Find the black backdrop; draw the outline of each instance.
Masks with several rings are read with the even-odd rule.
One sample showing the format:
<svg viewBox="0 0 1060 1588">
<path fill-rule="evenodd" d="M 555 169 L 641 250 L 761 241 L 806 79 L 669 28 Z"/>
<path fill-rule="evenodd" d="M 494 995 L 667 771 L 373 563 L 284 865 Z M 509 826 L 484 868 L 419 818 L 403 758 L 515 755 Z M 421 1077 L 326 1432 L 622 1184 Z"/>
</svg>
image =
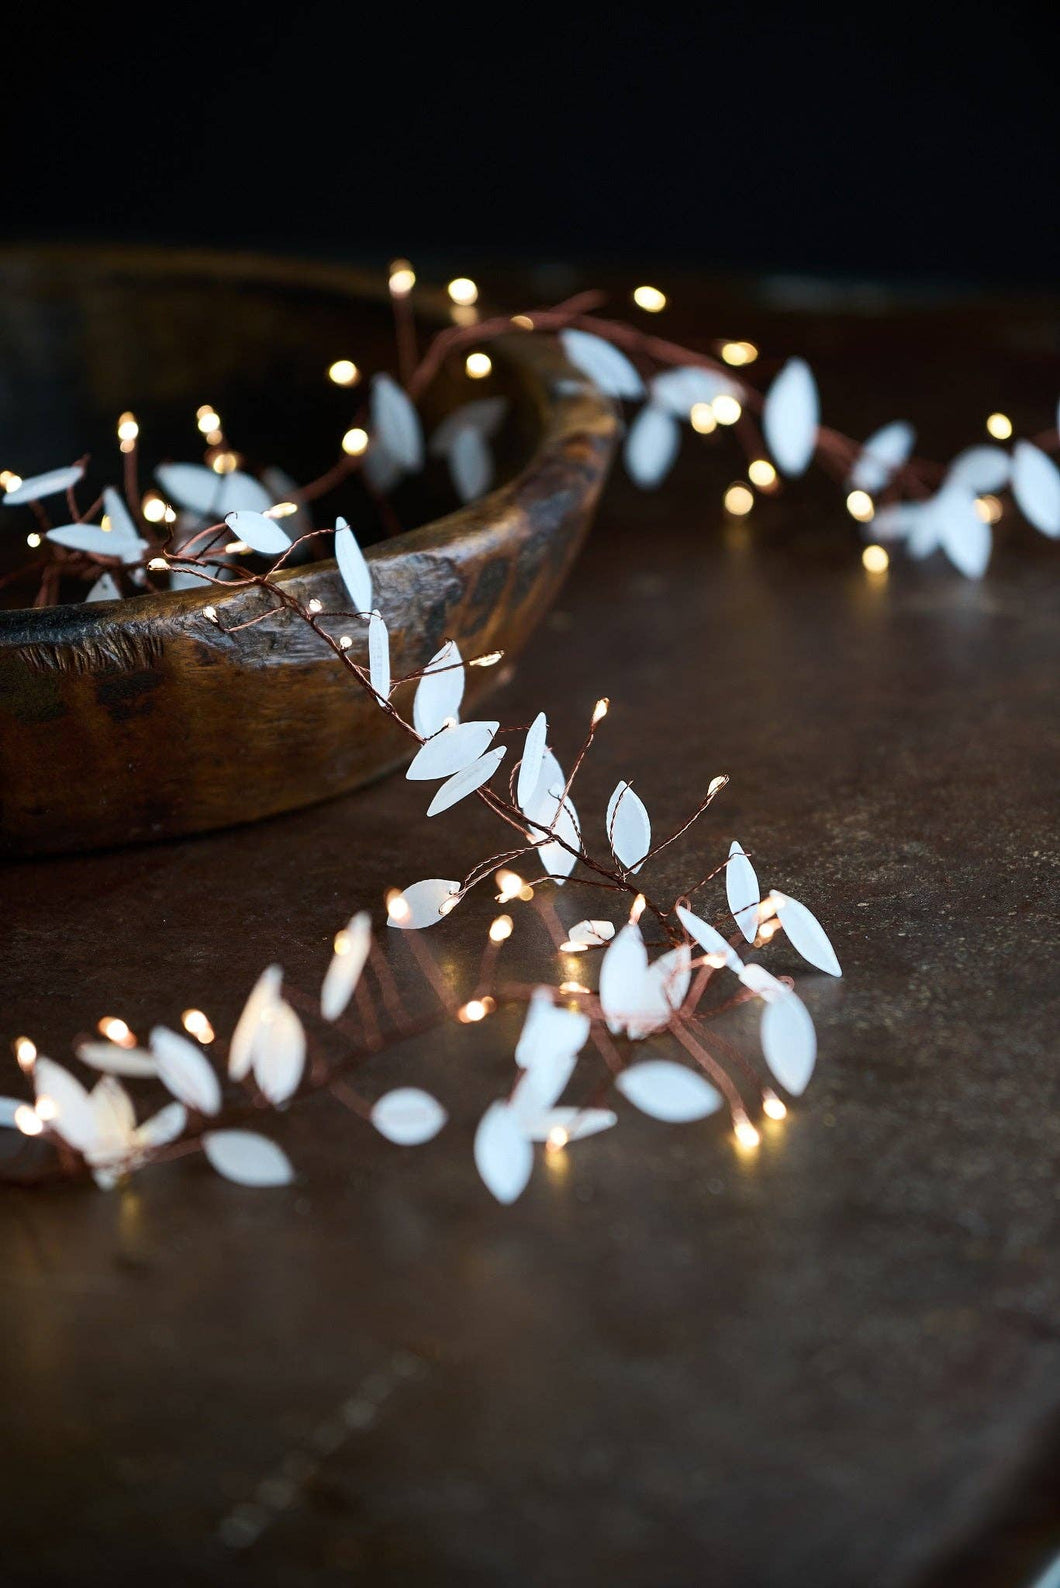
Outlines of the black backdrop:
<svg viewBox="0 0 1060 1588">
<path fill-rule="evenodd" d="M 1057 271 L 1055 77 L 1047 7 L 1010 6 L 853 6 L 844 15 L 786 8 L 628 6 L 479 10 L 466 0 L 433 9 L 298 1 L 277 20 L 268 5 L 103 10 L 24 6 L 5 31 L 1 106 L 6 126 L 1 218 L 11 238 L 87 236 L 258 247 L 341 256 L 570 257 L 682 262 L 699 267 L 837 271 L 849 274 L 1051 284 Z"/>
</svg>

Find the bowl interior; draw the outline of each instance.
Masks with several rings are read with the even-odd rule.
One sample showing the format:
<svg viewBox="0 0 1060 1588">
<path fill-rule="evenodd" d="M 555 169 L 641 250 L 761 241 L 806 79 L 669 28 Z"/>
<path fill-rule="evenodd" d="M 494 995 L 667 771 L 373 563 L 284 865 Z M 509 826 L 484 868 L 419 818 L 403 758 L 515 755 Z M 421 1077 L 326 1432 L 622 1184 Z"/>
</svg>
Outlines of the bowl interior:
<svg viewBox="0 0 1060 1588">
<path fill-rule="evenodd" d="M 0 466 L 27 476 L 91 454 L 80 502 L 86 507 L 104 485 L 122 481 L 115 423 L 127 409 L 140 421 L 140 491 L 149 489 L 158 462 L 202 460 L 204 445 L 195 421 L 199 405 L 211 404 L 222 417 L 225 440 L 251 472 L 277 467 L 299 485 L 323 473 L 338 458 L 340 442 L 367 397 L 367 382 L 344 388 L 328 380 L 327 369 L 338 358 L 352 359 L 361 371 L 395 370 L 395 342 L 390 307 L 381 283 L 365 276 L 351 292 L 349 271 L 272 262 L 137 252 L 30 250 L 0 255 Z M 488 379 L 471 381 L 458 358 L 442 372 L 420 404 L 428 431 L 446 410 L 476 398 L 501 394 L 509 400 L 508 416 L 494 443 L 497 484 L 514 475 L 529 457 L 541 428 L 537 403 L 501 355 Z M 435 462 L 397 488 L 392 498 L 397 521 L 407 530 L 452 510 L 457 501 L 445 466 Z M 367 544 L 386 533 L 375 503 L 359 482 L 350 481 L 312 506 L 316 524 L 327 524 L 341 510 Z M 21 527 L 34 529 L 24 508 L 0 509 L 5 525 L 0 560 L 5 572 L 27 557 Z M 427 293 L 418 298 L 426 312 L 420 347 L 448 315 L 443 298 Z M 3 605 L 20 606 L 32 601 L 33 582 L 20 579 L 3 591 Z"/>
</svg>

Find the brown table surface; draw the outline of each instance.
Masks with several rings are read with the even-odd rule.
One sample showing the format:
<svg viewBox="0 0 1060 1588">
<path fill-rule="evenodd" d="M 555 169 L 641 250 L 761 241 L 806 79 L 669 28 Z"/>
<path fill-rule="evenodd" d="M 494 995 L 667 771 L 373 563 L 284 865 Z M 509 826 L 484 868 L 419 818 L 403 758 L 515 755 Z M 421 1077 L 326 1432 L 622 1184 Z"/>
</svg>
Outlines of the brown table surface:
<svg viewBox="0 0 1060 1588">
<path fill-rule="evenodd" d="M 617 776 L 632 775 L 662 830 L 723 770 L 733 782 L 683 855 L 660 867 L 659 894 L 703 872 L 736 835 L 759 855 L 761 875 L 810 902 L 831 930 L 847 975 L 839 982 L 795 969 L 821 1035 L 818 1073 L 803 1101 L 749 1161 L 717 1122 L 665 1127 L 623 1108 L 619 1129 L 569 1152 L 563 1174 L 540 1169 L 514 1209 L 496 1205 L 476 1177 L 469 1152 L 476 1117 L 505 1081 L 514 1027 L 495 1021 L 376 1061 L 368 1086 L 420 1081 L 445 1098 L 452 1122 L 432 1147 L 401 1152 L 331 1103 L 304 1106 L 279 1131 L 303 1177 L 291 1192 L 243 1191 L 190 1162 L 145 1172 L 126 1193 L 13 1191 L 3 1195 L 3 1581 L 323 1585 L 335 1583 L 774 1585 L 778 1588 L 1028 1583 L 1060 1540 L 1055 1453 L 1060 1414 L 1060 1220 L 1056 981 L 1056 600 L 1060 551 L 1022 526 L 1004 527 L 987 579 L 972 585 L 938 560 L 869 579 L 839 493 L 818 477 L 726 524 L 719 496 L 740 469 L 732 442 L 690 439 L 666 489 L 642 496 L 617 478 L 561 602 L 496 699 L 504 721 L 547 707 L 564 757 L 598 694 L 614 702 L 578 802 L 598 814 Z M 275 956 L 303 989 L 316 986 L 336 926 L 395 882 L 459 873 L 494 836 L 470 807 L 427 825 L 420 793 L 399 779 L 293 817 L 188 842 L 4 868 L 3 1036 L 29 1031 L 57 1058 L 96 1015 L 118 1011 L 138 1030 L 198 1005 L 226 1032 L 258 968 Z M 684 281 L 664 325 L 677 336 L 745 336 L 813 359 L 829 418 L 860 435 L 893 416 L 916 420 L 927 455 L 946 458 L 1002 407 L 1025 433 L 1049 426 L 1056 390 L 1056 306 L 786 285 L 768 292 Z M 431 936 L 447 975 L 467 970 L 491 907 L 484 897 Z M 539 975 L 549 963 L 529 928 L 512 941 L 513 964 Z M 570 887 L 560 903 L 568 923 L 598 908 L 599 896 Z M 402 976 L 410 958 L 401 940 L 388 946 Z"/>
</svg>

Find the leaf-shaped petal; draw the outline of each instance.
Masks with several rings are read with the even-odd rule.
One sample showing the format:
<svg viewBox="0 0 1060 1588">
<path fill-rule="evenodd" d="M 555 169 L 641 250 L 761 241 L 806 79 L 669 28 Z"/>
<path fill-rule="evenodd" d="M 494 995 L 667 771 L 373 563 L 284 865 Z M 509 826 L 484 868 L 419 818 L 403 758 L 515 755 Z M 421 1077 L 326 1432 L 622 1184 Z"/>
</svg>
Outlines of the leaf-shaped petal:
<svg viewBox="0 0 1060 1588">
<path fill-rule="evenodd" d="M 235 1183 L 256 1188 L 289 1185 L 294 1177 L 293 1170 L 285 1153 L 274 1142 L 256 1133 L 240 1130 L 208 1132 L 202 1139 L 206 1157 L 216 1172 Z"/>
<path fill-rule="evenodd" d="M 819 400 L 815 381 L 808 364 L 800 358 L 793 358 L 787 362 L 773 381 L 765 398 L 762 414 L 763 433 L 769 450 L 781 471 L 790 476 L 802 475 L 809 465 L 816 447 L 819 418 Z"/>
<path fill-rule="evenodd" d="M 557 1052 L 525 1069 L 511 1096 L 510 1107 L 522 1128 L 556 1103 L 566 1088 L 576 1065 L 576 1055 Z"/>
<path fill-rule="evenodd" d="M 1012 478 L 1013 494 L 1020 509 L 1029 522 L 1043 533 L 1053 538 L 1060 536 L 1060 472 L 1053 460 L 1031 442 L 1019 441 L 1015 445 Z"/>
<path fill-rule="evenodd" d="M 368 629 L 369 677 L 373 690 L 384 699 L 388 699 L 391 687 L 391 667 L 388 629 L 380 613 L 376 610 L 371 613 Z"/>
<path fill-rule="evenodd" d="M 95 1119 L 90 1095 L 66 1069 L 50 1059 L 42 1057 L 37 1059 L 33 1072 L 33 1080 L 38 1103 L 46 1097 L 54 1110 L 46 1122 L 66 1141 L 80 1152 L 91 1148 L 95 1133 Z"/>
<path fill-rule="evenodd" d="M 992 544 L 991 526 L 978 515 L 974 500 L 962 486 L 940 490 L 933 502 L 939 542 L 952 563 L 968 578 L 981 578 L 989 561 Z"/>
<path fill-rule="evenodd" d="M 426 741 L 413 760 L 406 773 L 408 780 L 433 780 L 451 776 L 469 766 L 487 751 L 499 728 L 499 722 L 470 721 L 444 728 Z"/>
<path fill-rule="evenodd" d="M 623 454 L 626 470 L 635 483 L 646 489 L 659 485 L 671 469 L 680 443 L 681 431 L 678 422 L 667 409 L 648 403 L 643 406 L 630 428 L 626 440 Z"/>
<path fill-rule="evenodd" d="M 787 995 L 790 990 L 787 985 L 757 963 L 742 964 L 738 973 L 742 983 L 768 1003 L 775 1001 Z"/>
<path fill-rule="evenodd" d="M 189 1107 L 205 1115 L 215 1115 L 221 1107 L 220 1085 L 216 1073 L 201 1049 L 190 1041 L 165 1027 L 153 1028 L 150 1038 L 150 1048 L 155 1060 L 159 1076 L 171 1093 Z"/>
<path fill-rule="evenodd" d="M 628 782 L 623 780 L 616 786 L 607 808 L 606 823 L 609 841 L 616 858 L 624 869 L 634 874 L 639 871 L 651 846 L 651 826 L 646 807 Z"/>
<path fill-rule="evenodd" d="M 335 556 L 341 577 L 352 602 L 355 612 L 370 612 L 372 608 L 372 581 L 369 567 L 352 530 L 344 518 L 338 518 L 334 540 Z"/>
<path fill-rule="evenodd" d="M 729 968 L 739 973 L 741 962 L 738 956 L 722 934 L 709 923 L 684 906 L 678 906 L 676 912 L 683 925 L 692 937 L 708 954 L 721 956 Z"/>
<path fill-rule="evenodd" d="M 78 1058 L 91 1067 L 106 1073 L 131 1077 L 154 1077 L 157 1073 L 155 1061 L 149 1052 L 136 1048 L 127 1049 L 110 1042 L 101 1040 L 90 1040 L 80 1043 L 76 1050 Z"/>
<path fill-rule="evenodd" d="M 539 712 L 527 731 L 517 780 L 516 797 L 519 807 L 525 812 L 536 791 L 540 779 L 546 745 L 548 726 L 545 712 Z"/>
<path fill-rule="evenodd" d="M 85 598 L 86 603 L 122 599 L 122 592 L 110 573 L 104 571 L 90 588 Z"/>
<path fill-rule="evenodd" d="M 90 555 L 120 558 L 125 564 L 139 562 L 147 549 L 147 542 L 136 535 L 135 529 L 130 537 L 115 528 L 106 529 L 101 526 L 85 523 L 78 523 L 56 527 L 47 531 L 46 538 L 67 548 L 85 552 Z"/>
<path fill-rule="evenodd" d="M 601 964 L 599 980 L 599 996 L 601 1008 L 610 1030 L 614 1033 L 621 1031 L 630 1018 L 638 1015 L 645 997 L 644 986 L 647 973 L 647 954 L 639 926 L 630 921 L 616 936 L 606 951 Z"/>
<path fill-rule="evenodd" d="M 790 1094 L 800 1095 L 804 1090 L 813 1071 L 816 1055 L 816 1035 L 812 1019 L 806 1007 L 793 991 L 785 989 L 784 995 L 767 1002 L 762 1017 L 760 1035 L 764 1056 L 773 1076 Z"/>
<path fill-rule="evenodd" d="M 981 444 L 966 449 L 955 457 L 948 468 L 943 487 L 960 484 L 969 496 L 982 492 L 992 492 L 1003 489 L 1009 482 L 1012 465 L 1009 455 L 1001 448 L 987 444 Z"/>
<path fill-rule="evenodd" d="M 457 719 L 465 685 L 465 671 L 459 649 L 454 641 L 448 640 L 428 663 L 419 682 L 414 699 L 413 718 L 416 731 L 425 739 L 434 735 L 451 719 Z"/>
<path fill-rule="evenodd" d="M 488 752 L 470 765 L 450 776 L 437 790 L 427 810 L 428 818 L 441 813 L 480 788 L 494 775 L 506 753 L 506 747 L 501 746 Z"/>
<path fill-rule="evenodd" d="M 84 465 L 77 463 L 23 479 L 20 484 L 5 492 L 2 505 L 11 506 L 44 499 L 65 492 L 80 481 L 84 473 Z"/>
<path fill-rule="evenodd" d="M 559 334 L 567 359 L 592 380 L 604 393 L 613 397 L 635 399 L 643 395 L 643 383 L 636 369 L 625 354 L 602 338 L 588 332 L 568 327 Z"/>
<path fill-rule="evenodd" d="M 278 520 L 254 511 L 240 510 L 226 514 L 225 522 L 234 535 L 258 552 L 267 555 L 282 553 L 290 548 L 291 539 Z"/>
<path fill-rule="evenodd" d="M 249 995 L 232 1036 L 229 1052 L 228 1071 L 233 1080 L 242 1080 L 249 1072 L 253 1063 L 255 1045 L 268 1014 L 279 1000 L 283 974 L 280 966 L 274 964 L 266 968 L 258 979 Z"/>
<path fill-rule="evenodd" d="M 591 947 L 601 946 L 613 939 L 615 935 L 615 925 L 609 921 L 601 919 L 587 919 L 570 928 L 568 935 L 568 941 L 585 943 Z"/>
<path fill-rule="evenodd" d="M 135 1130 L 134 1139 L 137 1148 L 148 1149 L 166 1145 L 180 1137 L 186 1127 L 187 1113 L 184 1105 L 178 1102 L 173 1102 L 165 1106 Z"/>
<path fill-rule="evenodd" d="M 121 1083 L 114 1075 L 106 1075 L 98 1082 L 89 1095 L 94 1119 L 93 1138 L 86 1155 L 92 1163 L 114 1162 L 129 1155 L 134 1146 L 135 1114 L 131 1100 Z"/>
<path fill-rule="evenodd" d="M 669 1024 L 675 1010 L 681 1007 L 687 994 L 691 977 L 691 953 L 689 945 L 683 944 L 656 959 L 648 968 L 640 987 L 637 1010 L 628 1017 L 626 1030 L 631 1039 L 640 1040 L 662 1029 Z"/>
<path fill-rule="evenodd" d="M 264 1022 L 254 1051 L 254 1073 L 260 1089 L 275 1107 L 288 1101 L 299 1085 L 304 1069 L 306 1050 L 305 1034 L 300 1019 L 290 1005 L 281 1000 L 277 1002 Z"/>
<path fill-rule="evenodd" d="M 390 902 L 388 914 L 388 925 L 405 930 L 422 929 L 438 923 L 449 911 L 443 907 L 452 903 L 459 893 L 460 884 L 452 880 L 433 878 L 418 882 L 401 891 L 400 899 Z"/>
<path fill-rule="evenodd" d="M 557 1055 L 572 1056 L 580 1050 L 588 1036 L 591 1024 L 588 1014 L 552 1003 L 551 989 L 539 986 L 532 995 L 515 1052 L 516 1063 L 525 1069 L 541 1063 L 545 1063 Z"/>
<path fill-rule="evenodd" d="M 239 471 L 221 475 L 201 464 L 166 464 L 156 469 L 156 477 L 165 495 L 180 506 L 205 517 L 208 522 L 218 522 L 230 512 L 247 511 L 263 514 L 274 503 L 270 492 L 255 478 Z"/>
<path fill-rule="evenodd" d="M 883 489 L 895 473 L 908 460 L 915 442 L 915 429 L 905 421 L 894 421 L 880 428 L 867 439 L 853 466 L 849 479 L 850 487 L 874 494 Z"/>
<path fill-rule="evenodd" d="M 555 1131 L 562 1131 L 569 1142 L 582 1139 L 612 1127 L 617 1123 L 617 1116 L 612 1110 L 593 1108 L 580 1109 L 571 1105 L 549 1109 L 536 1117 L 524 1122 L 523 1128 L 528 1139 L 538 1142 L 547 1142 Z"/>
<path fill-rule="evenodd" d="M 368 911 L 361 911 L 353 916 L 336 938 L 334 952 L 323 982 L 321 992 L 321 1011 L 323 1018 L 329 1021 L 337 1020 L 345 1011 L 358 983 L 371 947 L 371 919 Z"/>
<path fill-rule="evenodd" d="M 422 467 L 424 455 L 423 435 L 419 416 L 407 393 L 389 376 L 380 372 L 373 379 L 371 402 L 371 416 L 372 428 L 388 455 L 407 472 L 414 472 Z"/>
<path fill-rule="evenodd" d="M 533 1150 L 510 1107 L 502 1102 L 493 1102 L 479 1121 L 474 1143 L 474 1159 L 480 1176 L 494 1197 L 503 1204 L 510 1204 L 521 1194 L 529 1180 L 533 1164 Z"/>
<path fill-rule="evenodd" d="M 378 1100 L 371 1110 L 371 1122 L 380 1133 L 392 1142 L 402 1145 L 416 1145 L 430 1141 L 441 1129 L 447 1121 L 446 1110 L 428 1093 L 418 1088 L 406 1087 L 393 1090 Z"/>
<path fill-rule="evenodd" d="M 624 1096 L 640 1110 L 654 1118 L 667 1122 L 688 1122 L 706 1117 L 720 1108 L 722 1100 L 718 1092 L 701 1076 L 682 1065 L 666 1060 L 649 1060 L 630 1066 L 617 1077 L 616 1084 Z"/>
<path fill-rule="evenodd" d="M 687 421 L 692 408 L 698 404 L 709 404 L 720 395 L 740 397 L 743 389 L 737 382 L 722 372 L 696 366 L 685 366 L 668 370 L 652 379 L 650 386 L 651 404 L 665 409 L 679 419 Z"/>
<path fill-rule="evenodd" d="M 757 933 L 760 896 L 759 884 L 754 868 L 739 842 L 734 840 L 730 848 L 730 855 L 726 868 L 726 890 L 729 907 L 745 939 L 753 943 Z"/>
<path fill-rule="evenodd" d="M 496 396 L 469 402 L 451 411 L 433 431 L 429 445 L 429 451 L 433 456 L 443 458 L 448 456 L 455 442 L 466 430 L 471 430 L 487 440 L 495 435 L 504 419 L 509 405 L 505 397 Z"/>
<path fill-rule="evenodd" d="M 453 441 L 449 454 L 449 469 L 455 491 L 461 502 L 470 502 L 486 494 L 492 484 L 493 474 L 493 456 L 488 442 L 478 430 L 464 429 L 459 432 Z"/>
<path fill-rule="evenodd" d="M 841 967 L 828 937 L 820 923 L 808 908 L 795 899 L 773 890 L 772 896 L 779 919 L 789 940 L 801 956 L 814 966 L 836 977 L 842 976 Z"/>
</svg>

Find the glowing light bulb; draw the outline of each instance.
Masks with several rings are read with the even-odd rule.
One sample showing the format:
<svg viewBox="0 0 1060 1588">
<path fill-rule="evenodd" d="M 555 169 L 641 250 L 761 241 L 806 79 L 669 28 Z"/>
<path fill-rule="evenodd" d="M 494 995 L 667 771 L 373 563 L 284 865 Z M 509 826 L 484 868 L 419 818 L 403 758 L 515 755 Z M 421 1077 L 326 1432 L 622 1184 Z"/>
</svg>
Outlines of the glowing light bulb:
<svg viewBox="0 0 1060 1588">
<path fill-rule="evenodd" d="M 329 378 L 334 384 L 344 387 L 352 386 L 358 381 L 360 373 L 354 362 L 348 359 L 340 359 L 333 362 L 329 367 L 327 373 Z"/>
<path fill-rule="evenodd" d="M 739 1115 L 734 1118 L 734 1133 L 738 1143 L 743 1149 L 752 1150 L 757 1148 L 761 1140 L 760 1134 L 746 1115 Z"/>
<path fill-rule="evenodd" d="M 767 459 L 755 459 L 748 466 L 748 477 L 753 484 L 765 490 L 775 484 L 777 476 L 775 467 Z"/>
<path fill-rule="evenodd" d="M 213 605 L 208 605 L 203 608 L 203 616 L 209 621 L 215 624 L 219 623 L 218 615 L 216 609 Z"/>
<path fill-rule="evenodd" d="M 723 360 L 731 366 L 737 367 L 746 365 L 755 361 L 758 356 L 758 350 L 754 343 L 746 341 L 738 341 L 724 343 L 719 351 Z"/>
<path fill-rule="evenodd" d="M 760 925 L 758 932 L 759 939 L 763 942 L 768 942 L 780 928 L 780 923 L 775 920 L 768 920 Z"/>
<path fill-rule="evenodd" d="M 872 544 L 864 548 L 861 559 L 865 570 L 871 574 L 881 574 L 887 572 L 889 565 L 889 554 L 885 548 L 877 544 Z"/>
<path fill-rule="evenodd" d="M 116 1017 L 103 1017 L 98 1023 L 97 1028 L 104 1037 L 116 1045 L 125 1048 L 131 1048 L 136 1046 L 136 1040 L 135 1036 L 125 1021 Z"/>
<path fill-rule="evenodd" d="M 469 278 L 463 277 L 458 277 L 449 282 L 447 290 L 450 301 L 459 306 L 466 307 L 476 304 L 478 297 L 478 288 L 475 282 Z"/>
<path fill-rule="evenodd" d="M 724 500 L 725 511 L 734 516 L 744 516 L 750 512 L 754 505 L 754 497 L 752 491 L 746 486 L 741 483 L 733 483 L 725 493 Z"/>
<path fill-rule="evenodd" d="M 532 317 L 526 314 L 517 314 L 512 316 L 511 323 L 521 329 L 532 331 L 534 328 L 534 323 Z"/>
<path fill-rule="evenodd" d="M 666 307 L 667 301 L 666 295 L 656 287 L 648 285 L 641 285 L 634 289 L 632 296 L 635 304 L 642 309 L 650 313 L 659 313 Z"/>
<path fill-rule="evenodd" d="M 416 274 L 408 260 L 398 259 L 391 263 L 389 273 L 389 289 L 392 295 L 399 298 L 407 296 L 412 290 L 416 282 Z"/>
<path fill-rule="evenodd" d="M 139 425 L 134 415 L 130 412 L 125 412 L 120 416 L 117 426 L 117 435 L 120 442 L 127 443 L 134 442 L 139 434 Z"/>
<path fill-rule="evenodd" d="M 40 1119 L 44 1121 L 50 1121 L 58 1117 L 58 1106 L 52 1098 L 42 1094 L 37 1099 L 35 1105 L 35 1111 Z"/>
<path fill-rule="evenodd" d="M 875 515 L 875 508 L 871 497 L 864 490 L 854 490 L 849 493 L 846 499 L 846 508 L 850 515 L 859 522 L 870 522 Z"/>
<path fill-rule="evenodd" d="M 505 653 L 501 650 L 497 650 L 471 659 L 469 665 L 481 667 L 490 667 L 496 665 L 503 657 Z"/>
<path fill-rule="evenodd" d="M 166 504 L 160 495 L 153 491 L 145 494 L 142 500 L 141 509 L 144 518 L 151 523 L 158 523 L 163 521 L 166 511 Z"/>
<path fill-rule="evenodd" d="M 201 1043 L 206 1044 L 213 1041 L 215 1033 L 211 1023 L 203 1011 L 196 1009 L 187 1009 L 182 1014 L 181 1018 L 184 1028 Z"/>
<path fill-rule="evenodd" d="M 740 419 L 742 408 L 738 400 L 731 395 L 723 393 L 714 398 L 710 405 L 717 423 L 724 425 L 733 425 Z"/>
<path fill-rule="evenodd" d="M 729 779 L 728 775 L 720 775 L 713 778 L 708 786 L 707 796 L 710 800 L 723 788 L 727 785 Z"/>
<path fill-rule="evenodd" d="M 499 943 L 504 941 L 511 936 L 513 929 L 513 921 L 509 915 L 504 914 L 497 917 L 492 923 L 489 930 L 489 937 L 492 942 Z"/>
<path fill-rule="evenodd" d="M 26 538 L 26 542 L 28 546 L 35 549 L 42 544 L 42 538 L 40 534 L 34 531 L 29 533 Z"/>
<path fill-rule="evenodd" d="M 607 714 L 609 707 L 609 697 L 602 697 L 596 701 L 592 717 L 592 726 L 596 726 Z"/>
<path fill-rule="evenodd" d="M 23 484 L 23 478 L 15 472 L 6 469 L 0 472 L 0 485 L 6 493 L 15 491 Z"/>
<path fill-rule="evenodd" d="M 351 636 L 345 634 L 339 637 L 338 643 L 341 650 L 346 651 L 352 647 L 353 641 Z"/>
<path fill-rule="evenodd" d="M 459 902 L 459 898 L 455 895 L 443 901 L 439 908 L 438 912 L 440 916 L 446 916 L 454 910 Z"/>
<path fill-rule="evenodd" d="M 321 612 L 323 608 L 322 603 L 319 598 L 313 597 L 308 604 L 308 610 L 315 615 Z"/>
<path fill-rule="evenodd" d="M 570 1139 L 569 1133 L 564 1127 L 556 1126 L 549 1131 L 546 1144 L 548 1152 L 560 1152 L 566 1147 Z"/>
<path fill-rule="evenodd" d="M 1003 511 L 1002 504 L 996 496 L 987 494 L 976 498 L 975 505 L 975 510 L 982 521 L 991 524 L 997 523 L 1002 516 Z"/>
<path fill-rule="evenodd" d="M 35 1109 L 26 1104 L 22 1104 L 15 1110 L 13 1118 L 15 1126 L 26 1136 L 36 1136 L 42 1133 L 45 1126 Z"/>
<path fill-rule="evenodd" d="M 497 897 L 497 903 L 505 903 L 520 897 L 525 884 L 523 878 L 513 871 L 505 869 L 496 871 L 494 880 L 499 890 Z"/>
<path fill-rule="evenodd" d="M 788 1112 L 785 1103 L 768 1088 L 763 1091 L 763 1111 L 770 1119 L 781 1120 L 785 1118 Z"/>
<path fill-rule="evenodd" d="M 712 404 L 707 402 L 697 402 L 690 408 L 690 421 L 693 429 L 699 434 L 710 434 L 716 430 L 718 422 Z"/>
<path fill-rule="evenodd" d="M 560 951 L 569 954 L 580 954 L 588 951 L 589 945 L 585 943 L 569 939 L 560 944 Z"/>
<path fill-rule="evenodd" d="M 239 461 L 238 457 L 233 451 L 223 450 L 214 454 L 210 461 L 210 465 L 214 472 L 222 476 L 233 472 L 237 469 Z"/>
<path fill-rule="evenodd" d="M 151 558 L 147 565 L 149 571 L 162 572 L 167 571 L 168 564 L 165 558 L 160 556 Z"/>
<path fill-rule="evenodd" d="M 298 504 L 291 501 L 282 501 L 265 510 L 263 516 L 275 519 L 281 519 L 296 514 L 298 510 Z"/>
<path fill-rule="evenodd" d="M 588 994 L 591 990 L 579 982 L 571 980 L 562 982 L 559 986 L 559 991 L 564 994 Z"/>
<path fill-rule="evenodd" d="M 251 549 L 248 543 L 242 540 L 237 539 L 230 542 L 225 545 L 224 550 L 226 554 L 239 555 L 248 553 Z"/>
<path fill-rule="evenodd" d="M 221 418 L 212 405 L 204 404 L 197 409 L 196 416 L 197 427 L 204 436 L 221 430 Z"/>
<path fill-rule="evenodd" d="M 469 354 L 465 362 L 465 371 L 469 378 L 478 380 L 489 376 L 492 371 L 492 361 L 486 353 L 480 351 Z"/>
<path fill-rule="evenodd" d="M 19 1066 L 25 1073 L 31 1072 L 37 1057 L 37 1046 L 30 1038 L 23 1036 L 17 1037 L 13 1044 L 14 1055 Z"/>
<path fill-rule="evenodd" d="M 368 433 L 362 427 L 351 427 L 342 437 L 341 446 L 344 453 L 351 456 L 361 456 L 366 450 L 369 443 Z"/>
<path fill-rule="evenodd" d="M 387 906 L 389 920 L 399 922 L 408 919 L 410 912 L 410 908 L 401 890 L 393 889 L 387 893 L 385 901 Z"/>
<path fill-rule="evenodd" d="M 635 898 L 631 907 L 629 919 L 631 923 L 636 924 L 640 919 L 646 906 L 646 897 L 642 894 L 638 894 Z"/>
<path fill-rule="evenodd" d="M 473 999 L 464 1004 L 458 1011 L 458 1019 L 464 1023 L 475 1023 L 484 1019 L 489 1011 L 485 1001 L 477 999 Z"/>
<path fill-rule="evenodd" d="M 989 415 L 986 421 L 986 429 L 991 436 L 998 440 L 1007 440 L 1012 436 L 1013 428 L 1011 419 L 1002 412 L 996 412 Z"/>
</svg>

